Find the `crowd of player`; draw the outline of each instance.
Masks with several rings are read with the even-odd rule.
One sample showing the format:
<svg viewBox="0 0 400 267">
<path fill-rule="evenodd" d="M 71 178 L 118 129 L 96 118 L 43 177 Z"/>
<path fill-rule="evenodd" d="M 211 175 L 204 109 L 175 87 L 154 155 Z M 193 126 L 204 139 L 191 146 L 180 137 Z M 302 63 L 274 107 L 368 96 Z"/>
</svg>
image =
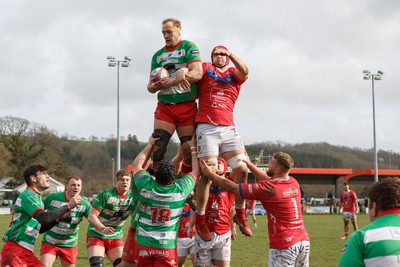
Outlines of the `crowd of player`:
<svg viewBox="0 0 400 267">
<path fill-rule="evenodd" d="M 154 117 L 154 130 L 146 145 L 133 162 L 131 170 L 121 170 L 116 173 L 116 185 L 98 194 L 91 205 L 80 197 L 82 182 L 79 177 L 71 177 L 68 181 L 65 192 L 49 195 L 42 203 L 41 194 L 49 185 L 49 177 L 45 167 L 38 165 L 29 166 L 23 173 L 27 188 L 17 199 L 10 227 L 2 238 L 6 243 L 2 251 L 1 266 L 51 266 L 59 256 L 62 267 L 74 267 L 76 262 L 79 224 L 85 216 L 89 221 L 86 244 L 90 267 L 104 267 L 104 256 L 108 257 L 113 266 L 183 266 L 188 255 L 195 266 L 229 266 L 231 257 L 231 242 L 236 236 L 235 223 L 245 236 L 252 236 L 246 217 L 245 199 L 260 201 L 268 214 L 269 253 L 268 266 L 309 266 L 310 242 L 302 219 L 301 192 L 298 182 L 288 174 L 294 163 L 290 155 L 282 152 L 275 153 L 268 163 L 268 169 L 266 173 L 257 168 L 248 158 L 242 141 L 233 122 L 233 110 L 242 85 L 247 79 L 249 71 L 245 63 L 223 45 L 216 46 L 211 53 L 211 63 L 202 63 L 198 48 L 194 43 L 181 39 L 181 23 L 175 19 L 166 19 L 161 23 L 165 46 L 153 55 L 151 65 L 151 70 L 164 66 L 170 76 L 155 82 L 151 75 L 147 87 L 149 92 L 158 94 L 158 102 Z M 181 144 L 178 155 L 172 161 L 164 160 L 168 143 L 175 130 L 179 137 Z M 44 233 L 40 253 L 40 260 L 34 256 L 33 251 L 39 233 Z M 123 239 L 123 225 L 130 216 L 131 223 L 124 243 Z M 258 182 L 247 183 L 248 168 L 253 174 Z M 195 191 L 196 204 L 187 204 L 187 199 Z M 248 209 L 252 212 L 255 227 L 254 204 L 249 203 Z M 232 171 L 226 176 L 228 165 Z M 199 99 L 199 109 L 195 99 Z M 231 61 L 234 67 L 228 66 Z"/>
</svg>

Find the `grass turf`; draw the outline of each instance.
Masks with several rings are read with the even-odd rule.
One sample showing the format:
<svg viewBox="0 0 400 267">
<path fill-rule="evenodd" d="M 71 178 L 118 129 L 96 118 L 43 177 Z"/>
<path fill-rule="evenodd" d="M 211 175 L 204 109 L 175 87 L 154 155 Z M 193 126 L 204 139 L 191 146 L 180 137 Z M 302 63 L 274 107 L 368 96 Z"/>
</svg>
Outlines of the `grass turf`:
<svg viewBox="0 0 400 267">
<path fill-rule="evenodd" d="M 304 215 L 305 224 L 311 240 L 310 267 L 332 266 L 336 266 L 343 246 L 346 241 L 340 239 L 343 235 L 343 223 L 341 215 Z M 267 223 L 266 216 L 258 215 L 257 220 L 258 227 L 254 228 L 253 224 L 250 217 L 249 224 L 253 232 L 253 237 L 250 238 L 243 236 L 237 227 L 237 238 L 232 244 L 231 267 L 252 266 L 267 266 L 268 250 L 268 244 Z M 89 266 L 86 250 L 86 239 L 87 219 L 80 224 L 78 257 L 76 267 L 82 267 Z M 10 219 L 10 215 L 0 215 L 0 235 L 2 236 L 8 227 Z M 358 217 L 358 224 L 360 228 L 369 223 L 368 215 L 360 214 Z M 35 255 L 39 255 L 41 235 L 36 243 Z M 105 266 L 112 267 L 112 264 L 105 258 Z M 185 266 L 192 266 L 188 256 Z M 124 228 L 125 234 L 129 226 L 129 219 Z M 53 266 L 61 266 L 58 259 Z M 1 241 L 0 250 L 5 244 Z M 352 233 L 352 227 L 350 222 L 350 233 Z"/>
</svg>

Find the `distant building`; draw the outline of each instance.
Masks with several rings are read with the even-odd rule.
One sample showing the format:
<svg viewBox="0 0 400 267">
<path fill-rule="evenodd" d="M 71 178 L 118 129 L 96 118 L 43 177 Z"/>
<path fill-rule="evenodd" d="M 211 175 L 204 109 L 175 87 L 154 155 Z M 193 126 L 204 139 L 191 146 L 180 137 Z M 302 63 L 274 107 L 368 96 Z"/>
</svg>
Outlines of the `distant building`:
<svg viewBox="0 0 400 267">
<path fill-rule="evenodd" d="M 25 190 L 27 186 L 26 187 L 26 183 L 24 183 L 14 189 L 9 189 L 5 188 L 5 184 L 12 178 L 2 178 L 4 179 L 0 179 L 0 214 L 10 214 L 11 210 L 11 208 L 19 194 Z M 56 192 L 61 192 L 65 190 L 65 185 L 51 177 L 50 178 L 50 187 L 44 191 L 43 196 Z"/>
</svg>

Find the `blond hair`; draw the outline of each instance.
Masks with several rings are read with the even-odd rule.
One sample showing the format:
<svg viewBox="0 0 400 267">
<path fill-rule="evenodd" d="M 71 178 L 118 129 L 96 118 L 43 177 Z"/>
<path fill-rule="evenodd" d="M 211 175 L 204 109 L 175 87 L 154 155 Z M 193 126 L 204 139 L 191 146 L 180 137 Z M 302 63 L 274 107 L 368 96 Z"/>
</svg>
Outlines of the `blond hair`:
<svg viewBox="0 0 400 267">
<path fill-rule="evenodd" d="M 168 19 L 164 19 L 162 22 L 162 26 L 163 25 L 168 22 L 172 22 L 173 26 L 178 28 L 181 29 L 181 22 L 179 20 L 172 18 L 166 18 Z"/>
</svg>

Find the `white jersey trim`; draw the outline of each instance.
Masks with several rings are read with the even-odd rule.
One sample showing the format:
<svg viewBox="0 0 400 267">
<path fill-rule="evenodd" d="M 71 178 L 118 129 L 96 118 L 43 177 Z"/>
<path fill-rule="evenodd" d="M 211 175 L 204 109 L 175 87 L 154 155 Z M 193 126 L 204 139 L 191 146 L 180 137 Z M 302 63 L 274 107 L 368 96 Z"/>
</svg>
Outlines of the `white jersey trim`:
<svg viewBox="0 0 400 267">
<path fill-rule="evenodd" d="M 185 194 L 181 193 L 170 193 L 164 194 L 156 193 L 152 191 L 144 189 L 143 188 L 139 194 L 146 198 L 155 200 L 160 201 L 168 201 L 173 202 L 185 200 L 186 198 Z"/>
<path fill-rule="evenodd" d="M 373 267 L 392 266 L 398 266 L 398 265 L 400 261 L 400 255 L 389 255 L 391 256 L 373 257 L 375 258 L 364 259 L 364 263 L 366 267 Z"/>
<path fill-rule="evenodd" d="M 146 237 L 150 237 L 158 240 L 162 239 L 166 239 L 175 240 L 177 235 L 176 231 L 172 231 L 162 232 L 152 231 L 148 232 L 143 229 L 144 228 L 139 227 L 138 230 L 138 235 L 144 236 Z"/>
<path fill-rule="evenodd" d="M 45 240 L 51 244 L 55 245 L 66 244 L 74 242 L 76 240 L 75 238 L 67 239 L 62 240 L 54 238 L 48 235 L 47 235 L 45 239 L 47 239 Z"/>
<path fill-rule="evenodd" d="M 400 238 L 400 227 L 396 227 L 392 226 L 393 227 L 387 226 L 389 227 L 383 227 L 366 231 L 364 235 L 364 243 L 368 243 L 373 242 L 388 240 L 399 240 Z"/>
</svg>

